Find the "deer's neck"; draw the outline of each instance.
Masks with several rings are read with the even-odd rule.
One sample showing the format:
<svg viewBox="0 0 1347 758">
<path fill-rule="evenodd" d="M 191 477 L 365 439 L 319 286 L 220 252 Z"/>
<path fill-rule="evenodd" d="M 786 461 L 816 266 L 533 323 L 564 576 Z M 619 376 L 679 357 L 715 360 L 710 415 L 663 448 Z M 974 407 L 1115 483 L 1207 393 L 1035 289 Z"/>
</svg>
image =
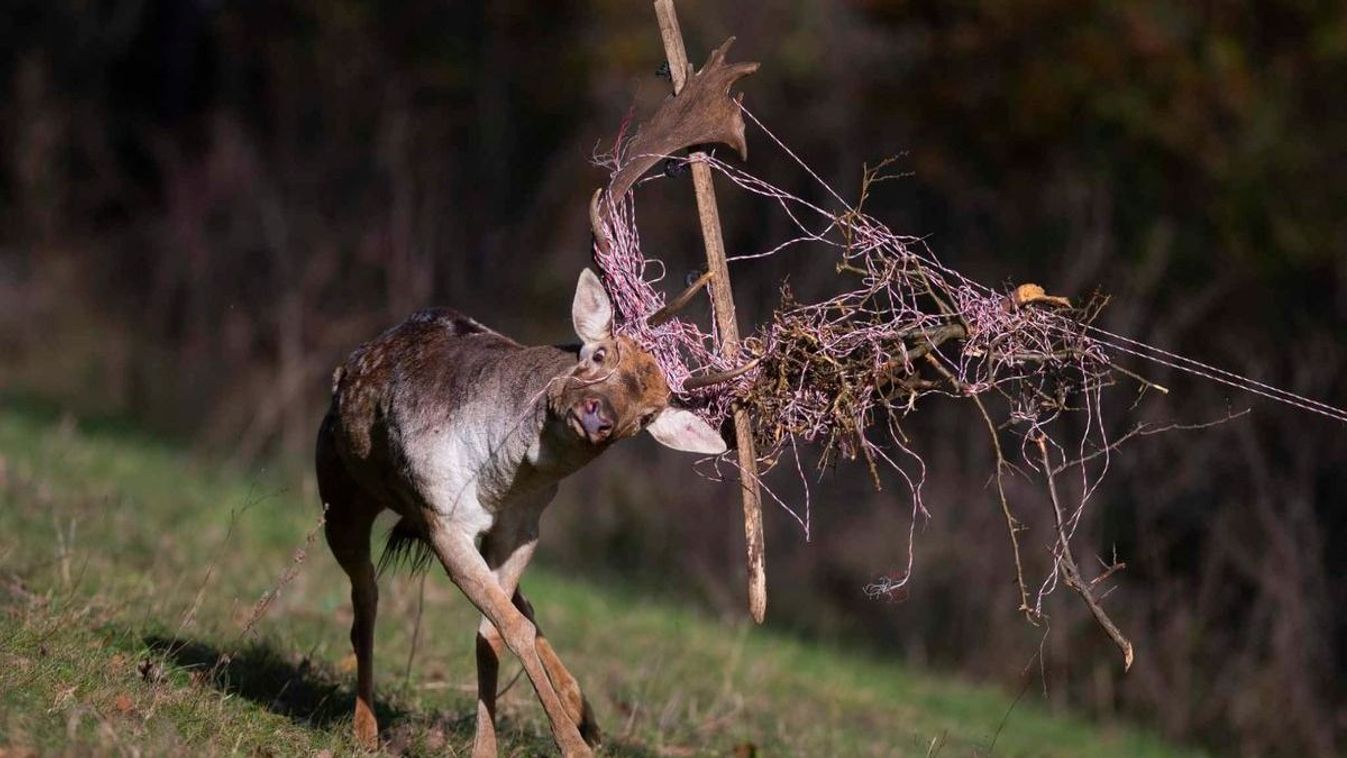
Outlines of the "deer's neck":
<svg viewBox="0 0 1347 758">
<path fill-rule="evenodd" d="M 484 504 L 501 503 L 551 486 L 595 458 L 603 450 L 577 437 L 566 425 L 563 410 L 552 408 L 552 401 L 558 382 L 573 369 L 577 361 L 577 352 L 564 348 L 545 346 L 523 348 L 500 360 L 494 380 L 484 382 L 475 400 L 475 417 L 481 420 L 472 446 L 479 458 L 477 491 Z"/>
</svg>

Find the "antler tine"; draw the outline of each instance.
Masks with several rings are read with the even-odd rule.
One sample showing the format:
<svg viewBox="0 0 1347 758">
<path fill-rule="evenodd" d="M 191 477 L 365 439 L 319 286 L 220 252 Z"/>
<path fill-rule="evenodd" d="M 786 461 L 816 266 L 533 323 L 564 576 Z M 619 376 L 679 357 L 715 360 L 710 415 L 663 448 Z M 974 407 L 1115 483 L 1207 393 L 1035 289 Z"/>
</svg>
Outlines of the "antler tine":
<svg viewBox="0 0 1347 758">
<path fill-rule="evenodd" d="M 601 213 L 601 197 L 604 189 L 598 187 L 593 194 L 589 206 L 589 215 L 592 233 L 596 243 L 605 255 L 610 251 L 610 243 L 604 231 L 604 223 Z"/>
<path fill-rule="evenodd" d="M 682 292 L 650 316 L 647 320 L 649 326 L 658 326 L 670 320 L 680 311 L 688 305 L 698 292 L 704 289 L 714 276 L 713 272 L 705 271 Z"/>
<path fill-rule="evenodd" d="M 700 389 L 734 379 L 746 373 L 756 367 L 760 363 L 761 358 L 755 358 L 741 366 L 727 371 L 710 373 L 690 378 L 683 383 L 683 391 L 687 392 Z"/>
</svg>

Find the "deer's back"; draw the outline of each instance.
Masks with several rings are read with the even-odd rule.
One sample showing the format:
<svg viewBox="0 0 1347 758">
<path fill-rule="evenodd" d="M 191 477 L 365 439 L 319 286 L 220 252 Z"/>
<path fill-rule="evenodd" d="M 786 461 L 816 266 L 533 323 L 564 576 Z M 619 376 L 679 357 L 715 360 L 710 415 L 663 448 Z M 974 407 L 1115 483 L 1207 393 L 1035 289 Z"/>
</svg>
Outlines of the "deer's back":
<svg viewBox="0 0 1347 758">
<path fill-rule="evenodd" d="M 446 421 L 473 392 L 484 367 L 498 360 L 502 354 L 523 349 L 519 344 L 450 308 L 420 310 L 398 325 L 356 348 L 333 374 L 333 400 L 324 427 L 341 456 L 351 467 L 401 465 L 406 452 L 402 448 L 419 429 Z"/>
</svg>

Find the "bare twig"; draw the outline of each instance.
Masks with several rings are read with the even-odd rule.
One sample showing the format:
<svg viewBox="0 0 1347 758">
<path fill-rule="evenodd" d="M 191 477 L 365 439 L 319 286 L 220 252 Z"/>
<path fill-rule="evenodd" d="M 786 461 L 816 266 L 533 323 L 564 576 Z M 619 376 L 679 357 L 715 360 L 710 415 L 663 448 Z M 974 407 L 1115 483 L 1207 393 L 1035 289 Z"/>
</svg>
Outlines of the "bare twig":
<svg viewBox="0 0 1347 758">
<path fill-rule="evenodd" d="M 424 570 L 420 576 L 417 605 L 412 637 L 406 665 L 404 672 L 404 687 L 408 685 L 415 657 L 417 653 L 422 623 L 425 595 L 425 584 L 426 578 L 430 572 Z"/>
<path fill-rule="evenodd" d="M 323 529 L 326 520 L 327 504 L 325 503 L 322 512 L 315 525 L 305 536 L 303 544 L 294 551 L 291 562 L 276 583 L 259 598 L 249 616 L 241 626 L 240 637 L 247 636 L 258 622 L 262 619 L 285 587 L 289 585 L 298 575 L 307 557 L 307 554 L 318 534 Z"/>
<path fill-rule="evenodd" d="M 1237 419 L 1250 413 L 1250 408 L 1236 413 L 1227 413 L 1224 417 L 1205 422 L 1192 424 L 1172 423 L 1156 426 L 1141 422 L 1133 426 L 1129 431 L 1097 450 L 1060 464 L 1051 471 L 1054 475 L 1102 456 L 1108 455 L 1120 448 L 1123 444 L 1136 437 L 1153 435 L 1170 431 L 1195 430 L 1210 428 Z"/>
<path fill-rule="evenodd" d="M 1063 577 L 1069 587 L 1081 597 L 1097 622 L 1122 651 L 1125 671 L 1129 670 L 1134 660 L 1133 644 L 1125 637 L 1094 596 L 1091 588 L 1092 584 L 1083 581 L 1071 550 L 1062 508 L 1058 495 L 1045 436 L 1039 433 L 1033 439 L 1039 450 L 1053 509 L 1057 533 L 1057 545 Z"/>
<path fill-rule="evenodd" d="M 1029 604 L 1027 587 L 1024 579 L 1018 533 L 1024 529 L 1011 510 L 1004 486 L 1004 473 L 1010 467 L 1000 442 L 999 433 L 980 397 L 973 394 L 972 398 L 986 426 L 996 458 L 996 468 L 995 479 L 998 496 L 1012 549 L 1014 564 L 1016 588 L 1020 596 L 1020 610 L 1031 623 L 1036 623 L 1039 613 Z M 926 360 L 955 387 L 957 391 L 962 391 L 957 379 L 932 356 L 928 355 Z"/>
</svg>

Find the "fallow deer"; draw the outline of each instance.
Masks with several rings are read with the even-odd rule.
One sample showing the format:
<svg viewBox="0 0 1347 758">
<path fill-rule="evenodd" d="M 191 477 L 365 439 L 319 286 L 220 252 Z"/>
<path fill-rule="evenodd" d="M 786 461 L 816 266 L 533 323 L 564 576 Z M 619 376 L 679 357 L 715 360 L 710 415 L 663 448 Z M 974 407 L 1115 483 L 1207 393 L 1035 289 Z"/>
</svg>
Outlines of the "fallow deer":
<svg viewBox="0 0 1347 758">
<path fill-rule="evenodd" d="M 727 449 L 721 436 L 692 412 L 670 405 L 671 392 L 654 359 L 627 337 L 614 335 L 612 305 L 598 278 L 587 269 L 580 275 L 571 314 L 580 345 L 565 347 L 527 347 L 449 309 L 424 310 L 355 350 L 334 375 L 332 404 L 318 432 L 316 465 L 320 494 L 327 507 L 325 538 L 350 580 L 354 619 L 350 633 L 358 667 L 353 731 L 362 746 L 377 747 L 377 725 L 373 709 L 373 640 L 378 592 L 369 539 L 376 515 L 388 508 L 399 516 L 383 556 L 433 554 L 483 617 L 477 631 L 478 702 L 473 756 L 496 755 L 495 706 L 499 654 L 507 646 L 519 659 L 546 712 L 554 738 L 565 755 L 589 755 L 599 735 L 593 714 L 578 686 L 535 623 L 533 610 L 519 589 L 520 578 L 535 549 L 541 513 L 556 492 L 558 482 L 599 455 L 614 441 L 648 431 L 660 443 L 678 450 L 714 455 Z"/>
</svg>

